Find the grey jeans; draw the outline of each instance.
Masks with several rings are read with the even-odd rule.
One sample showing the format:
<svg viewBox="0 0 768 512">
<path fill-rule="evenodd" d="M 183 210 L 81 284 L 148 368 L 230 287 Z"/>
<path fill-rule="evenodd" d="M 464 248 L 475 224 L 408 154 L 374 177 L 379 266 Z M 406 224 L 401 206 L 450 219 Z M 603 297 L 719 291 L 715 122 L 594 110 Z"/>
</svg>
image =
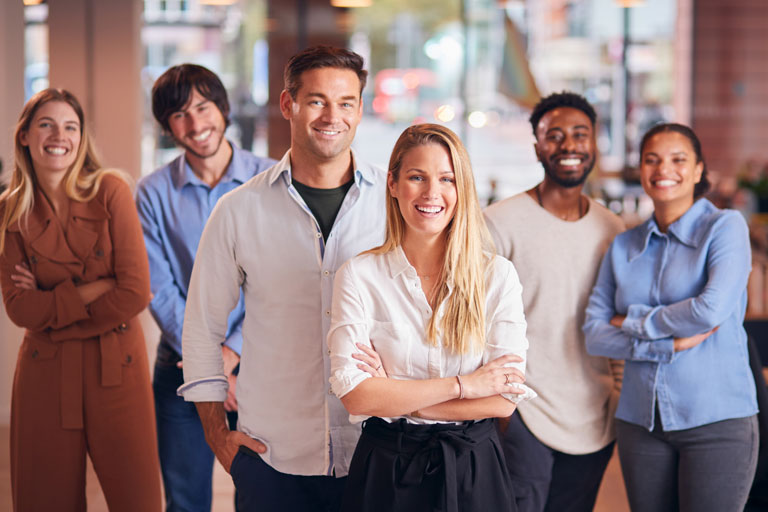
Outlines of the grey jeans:
<svg viewBox="0 0 768 512">
<path fill-rule="evenodd" d="M 632 512 L 664 512 L 668 511 L 697 512 L 741 512 L 744 508 L 755 473 L 759 443 L 757 416 L 720 421 L 691 429 L 665 432 L 661 428 L 658 415 L 652 432 L 640 426 L 617 419 L 618 451 L 630 505 Z"/>
</svg>

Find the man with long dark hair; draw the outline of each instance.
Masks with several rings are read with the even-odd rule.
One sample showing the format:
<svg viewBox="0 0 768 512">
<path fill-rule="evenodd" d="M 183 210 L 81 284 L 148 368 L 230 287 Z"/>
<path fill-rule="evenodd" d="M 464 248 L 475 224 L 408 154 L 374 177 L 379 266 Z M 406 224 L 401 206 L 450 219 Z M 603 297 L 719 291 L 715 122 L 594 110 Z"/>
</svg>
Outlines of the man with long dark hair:
<svg viewBox="0 0 768 512">
<path fill-rule="evenodd" d="M 153 298 L 149 308 L 161 331 L 153 378 L 159 449 L 166 499 L 166 511 L 210 511 L 212 498 L 212 475 L 214 456 L 205 441 L 203 429 L 194 406 L 175 394 L 182 382 L 182 328 L 190 277 L 199 240 L 206 222 L 219 198 L 273 164 L 274 160 L 258 157 L 233 145 L 224 135 L 229 119 L 230 109 L 226 90 L 218 77 L 208 69 L 195 64 L 182 64 L 169 69 L 158 78 L 152 90 L 152 109 L 157 122 L 182 150 L 183 154 L 138 182 L 136 200 L 149 257 Z M 231 428 L 235 428 L 237 417 L 234 390 L 242 343 L 243 302 L 241 298 L 229 317 L 226 333 L 220 342 L 225 374 L 232 385 L 225 404 Z"/>
</svg>

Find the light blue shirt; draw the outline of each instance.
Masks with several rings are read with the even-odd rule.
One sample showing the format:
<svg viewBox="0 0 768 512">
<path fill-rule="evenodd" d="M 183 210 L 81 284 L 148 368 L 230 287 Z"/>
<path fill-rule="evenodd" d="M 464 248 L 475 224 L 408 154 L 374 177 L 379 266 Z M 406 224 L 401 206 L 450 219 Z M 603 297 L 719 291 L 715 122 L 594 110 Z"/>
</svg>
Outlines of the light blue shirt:
<svg viewBox="0 0 768 512">
<path fill-rule="evenodd" d="M 182 354 L 182 328 L 189 282 L 198 245 L 204 226 L 215 205 L 223 195 L 274 164 L 274 159 L 258 157 L 233 145 L 233 153 L 231 161 L 220 181 L 212 189 L 193 173 L 183 154 L 139 181 L 136 193 L 136 202 L 149 260 L 152 298 L 149 308 L 161 331 L 161 342 L 167 344 L 180 355 Z M 230 315 L 225 344 L 240 355 L 242 343 L 241 325 L 244 314 L 243 297 Z"/>
<path fill-rule="evenodd" d="M 242 327 L 243 343 L 236 392 L 238 404 L 238 429 L 268 446 L 261 458 L 279 472 L 300 475 L 346 475 L 361 429 L 350 423 L 344 406 L 330 388 L 330 359 L 325 340 L 330 326 L 333 283 L 336 270 L 351 257 L 384 242 L 386 174 L 353 157 L 353 183 L 345 197 L 325 243 L 315 217 L 292 184 L 289 151 L 279 163 L 222 198 L 213 211 L 201 238 L 190 284 L 183 333 L 185 383 L 178 391 L 188 401 L 224 401 L 228 390 L 219 344 L 227 329 L 227 318 L 243 290 L 246 312 Z"/>
<path fill-rule="evenodd" d="M 617 236 L 605 256 L 587 308 L 584 328 L 587 350 L 591 354 L 626 360 L 623 384 L 616 417 L 652 430 L 656 402 L 664 431 L 687 429 L 727 419 L 747 417 L 757 413 L 755 386 L 748 361 L 748 354 L 743 323 L 747 300 L 746 287 L 751 267 L 751 253 L 747 225 L 738 211 L 718 209 L 706 199 L 699 199 L 682 217 L 670 225 L 666 234 L 660 231 L 653 217 L 637 227 Z M 688 350 L 674 352 L 673 339 L 706 332 L 718 325 L 718 330 L 698 345 Z M 621 329 L 611 326 L 608 321 L 616 314 L 627 315 Z"/>
</svg>

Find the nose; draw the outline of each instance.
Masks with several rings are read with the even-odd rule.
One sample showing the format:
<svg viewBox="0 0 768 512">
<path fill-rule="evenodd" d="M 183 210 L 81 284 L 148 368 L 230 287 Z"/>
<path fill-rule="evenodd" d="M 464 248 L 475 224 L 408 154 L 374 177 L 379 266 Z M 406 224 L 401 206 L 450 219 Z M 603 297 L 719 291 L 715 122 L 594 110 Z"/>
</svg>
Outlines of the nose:
<svg viewBox="0 0 768 512">
<path fill-rule="evenodd" d="M 439 184 L 439 180 L 430 178 L 425 181 L 425 185 L 422 194 L 424 198 L 435 198 L 439 196 L 439 189 L 438 191 Z"/>
<path fill-rule="evenodd" d="M 334 123 L 338 119 L 339 115 L 339 107 L 334 104 L 330 102 L 323 108 L 321 117 L 322 121 L 326 122 L 330 124 Z"/>
<path fill-rule="evenodd" d="M 185 118 L 187 129 L 189 131 L 195 133 L 201 125 L 201 121 L 199 117 L 193 112 L 188 112 Z"/>
<path fill-rule="evenodd" d="M 561 147 L 564 152 L 574 152 L 576 148 L 576 143 L 575 138 L 571 136 L 566 134 L 561 144 Z"/>
</svg>

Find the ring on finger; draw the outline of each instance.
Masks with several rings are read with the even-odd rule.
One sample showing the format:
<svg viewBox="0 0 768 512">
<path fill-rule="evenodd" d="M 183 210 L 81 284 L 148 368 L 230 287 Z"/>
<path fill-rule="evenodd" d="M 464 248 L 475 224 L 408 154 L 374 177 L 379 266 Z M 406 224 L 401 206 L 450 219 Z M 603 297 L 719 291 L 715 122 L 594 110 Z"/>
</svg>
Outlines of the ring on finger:
<svg viewBox="0 0 768 512">
<path fill-rule="evenodd" d="M 510 374 L 505 374 L 505 382 L 506 384 L 510 384 L 510 378 L 509 380 Z"/>
<path fill-rule="evenodd" d="M 380 365 L 375 368 L 376 371 L 379 371 L 382 367 L 381 363 Z"/>
</svg>

